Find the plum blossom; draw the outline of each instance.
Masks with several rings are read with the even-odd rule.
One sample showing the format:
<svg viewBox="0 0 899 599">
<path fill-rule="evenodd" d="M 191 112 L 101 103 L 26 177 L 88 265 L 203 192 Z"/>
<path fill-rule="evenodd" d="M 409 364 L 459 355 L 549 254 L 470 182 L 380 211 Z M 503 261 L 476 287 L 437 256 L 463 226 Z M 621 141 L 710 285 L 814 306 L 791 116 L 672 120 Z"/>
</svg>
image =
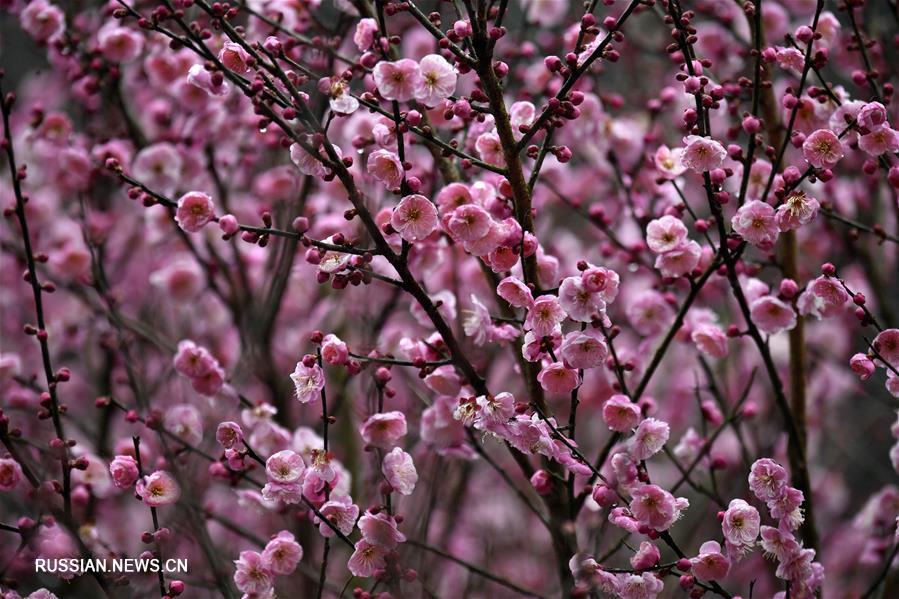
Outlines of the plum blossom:
<svg viewBox="0 0 899 599">
<path fill-rule="evenodd" d="M 652 418 L 647 418 L 638 425 L 630 442 L 630 452 L 633 458 L 638 461 L 646 460 L 660 451 L 668 440 L 670 433 L 670 427 L 666 422 Z"/>
<path fill-rule="evenodd" d="M 65 14 L 59 7 L 45 0 L 33 0 L 24 7 L 20 15 L 20 19 L 23 30 L 38 42 L 47 43 L 52 42 L 61 36 L 65 28 Z"/>
<path fill-rule="evenodd" d="M 695 172 L 700 173 L 712 170 L 720 166 L 727 154 L 725 148 L 716 140 L 695 135 L 690 135 L 684 139 L 684 149 L 681 155 L 681 161 L 683 165 Z"/>
<path fill-rule="evenodd" d="M 815 168 L 832 168 L 841 160 L 844 155 L 844 151 L 842 143 L 836 134 L 829 130 L 825 129 L 819 129 L 814 132 L 805 139 L 802 146 L 803 154 L 807 162 Z"/>
<path fill-rule="evenodd" d="M 778 236 L 779 232 L 775 218 L 775 209 L 766 203 L 758 200 L 753 200 L 741 206 L 732 219 L 732 226 L 735 232 L 739 233 L 746 241 L 764 249 L 772 247 Z"/>
<path fill-rule="evenodd" d="M 650 221 L 646 228 L 647 244 L 650 250 L 657 254 L 662 254 L 670 251 L 682 245 L 687 240 L 687 229 L 682 220 L 670 215 L 666 215 L 660 218 Z"/>
<path fill-rule="evenodd" d="M 632 491 L 631 512 L 638 523 L 656 531 L 665 531 L 680 517 L 681 513 L 688 505 L 685 499 L 677 499 L 667 491 L 654 484 L 644 484 L 637 487 Z"/>
<path fill-rule="evenodd" d="M 336 528 L 344 535 L 348 535 L 352 532 L 359 514 L 359 507 L 352 503 L 352 500 L 347 496 L 340 496 L 332 499 L 326 502 L 319 508 L 319 512 Z M 334 530 L 323 520 L 319 520 L 319 531 L 321 535 L 327 538 L 333 537 L 335 534 Z"/>
<path fill-rule="evenodd" d="M 367 172 L 384 184 L 387 189 L 391 191 L 396 191 L 400 189 L 403 180 L 405 176 L 405 170 L 402 163 L 396 154 L 386 149 L 379 149 L 370 154 L 367 161 Z"/>
<path fill-rule="evenodd" d="M 303 556 L 303 549 L 296 541 L 294 535 L 287 531 L 281 531 L 267 543 L 261 554 L 262 561 L 270 572 L 275 575 L 285 576 L 293 573 Z"/>
<path fill-rule="evenodd" d="M 364 540 L 375 545 L 391 550 L 395 548 L 397 545 L 406 541 L 405 535 L 398 530 L 396 519 L 385 511 L 381 511 L 376 513 L 369 511 L 359 519 L 358 526 Z"/>
<path fill-rule="evenodd" d="M 859 141 L 859 148 L 871 156 L 878 156 L 888 153 L 896 153 L 899 149 L 899 133 L 888 126 L 883 126 L 871 132 L 860 136 Z"/>
<path fill-rule="evenodd" d="M 218 55 L 219 61 L 228 69 L 238 74 L 245 74 L 250 68 L 250 64 L 253 60 L 247 51 L 240 44 L 228 41 L 224 43 Z"/>
<path fill-rule="evenodd" d="M 380 545 L 373 544 L 363 538 L 355 544 L 354 551 L 347 564 L 348 569 L 354 576 L 363 577 L 371 577 L 378 570 L 384 568 L 386 564 L 385 557 L 390 550 Z"/>
<path fill-rule="evenodd" d="M 418 475 L 412 457 L 401 449 L 396 447 L 385 455 L 382 462 L 382 471 L 386 479 L 393 489 L 402 495 L 411 495 L 418 480 Z"/>
<path fill-rule="evenodd" d="M 266 593 L 272 589 L 273 583 L 272 573 L 266 566 L 266 562 L 260 553 L 255 551 L 241 551 L 238 559 L 234 561 L 235 566 L 234 581 L 238 590 L 249 595 Z"/>
<path fill-rule="evenodd" d="M 180 498 L 181 490 L 179 485 L 172 475 L 165 471 L 160 470 L 142 478 L 137 481 L 136 492 L 147 505 L 151 507 L 160 507 L 174 503 Z"/>
<path fill-rule="evenodd" d="M 407 434 L 406 416 L 400 411 L 390 411 L 373 414 L 364 421 L 360 428 L 360 434 L 368 446 L 387 448 L 394 446 L 401 438 Z"/>
<path fill-rule="evenodd" d="M 561 356 L 564 364 L 571 368 L 582 369 L 593 368 L 602 364 L 608 354 L 608 348 L 600 333 L 595 329 L 589 329 L 582 331 L 573 331 L 564 337 L 561 347 Z"/>
<path fill-rule="evenodd" d="M 23 473 L 21 467 L 17 461 L 12 458 L 6 457 L 0 459 L 0 491 L 13 491 L 23 479 Z"/>
<path fill-rule="evenodd" d="M 373 76 L 378 90 L 382 97 L 388 100 L 395 100 L 401 102 L 406 102 L 415 98 L 416 90 L 422 86 L 422 73 L 419 64 L 413 60 L 406 58 L 393 62 L 383 61 L 378 63 L 373 70 Z"/>
<path fill-rule="evenodd" d="M 302 403 L 307 403 L 319 400 L 319 395 L 325 385 L 324 373 L 320 366 L 314 364 L 311 366 L 306 366 L 302 361 L 297 363 L 294 371 L 290 376 L 295 386 L 296 397 Z"/>
<path fill-rule="evenodd" d="M 569 392 L 580 384 L 580 378 L 577 371 L 565 367 L 563 363 L 559 362 L 555 362 L 544 367 L 538 374 L 537 379 L 543 389 L 551 393 L 560 394 Z"/>
<path fill-rule="evenodd" d="M 899 329 L 892 328 L 881 331 L 874 339 L 872 344 L 874 349 L 878 352 L 880 358 L 895 368 L 899 368 Z"/>
<path fill-rule="evenodd" d="M 734 499 L 729 504 L 722 521 L 722 528 L 728 547 L 733 547 L 736 551 L 740 552 L 752 547 L 759 535 L 760 517 L 759 512 L 745 501 L 741 499 Z"/>
<path fill-rule="evenodd" d="M 209 222 L 214 218 L 214 213 L 215 207 L 211 197 L 203 192 L 193 191 L 185 194 L 178 199 L 175 219 L 181 228 L 187 232 L 192 233 L 199 232 Z"/>
<path fill-rule="evenodd" d="M 750 306 L 750 312 L 753 323 L 764 333 L 772 335 L 795 328 L 797 316 L 791 307 L 779 299 L 772 296 L 763 296 L 752 302 Z"/>
<path fill-rule="evenodd" d="M 391 225 L 406 241 L 413 242 L 420 241 L 428 237 L 438 227 L 438 216 L 436 208 L 433 203 L 422 195 L 415 194 L 403 197 L 393 212 L 391 218 Z"/>
<path fill-rule="evenodd" d="M 728 346 L 728 338 L 724 331 L 719 327 L 713 324 L 702 324 L 691 332 L 691 339 L 700 351 L 707 356 L 715 358 L 723 358 L 727 356 L 729 351 Z"/>
<path fill-rule="evenodd" d="M 429 54 L 421 59 L 419 63 L 420 73 L 414 92 L 414 98 L 428 107 L 436 106 L 455 92 L 457 76 L 453 67 L 440 54 Z"/>
<path fill-rule="evenodd" d="M 706 581 L 712 581 L 724 579 L 728 574 L 730 569 L 730 562 L 728 558 L 721 553 L 721 547 L 719 543 L 715 541 L 707 541 L 700 546 L 699 555 L 691 559 L 692 570 L 696 577 Z"/>
<path fill-rule="evenodd" d="M 819 204 L 816 199 L 808 196 L 803 191 L 794 191 L 785 198 L 782 204 L 776 209 L 775 220 L 780 231 L 784 232 L 797 229 L 801 226 L 805 225 L 812 221 L 815 217 L 819 208 Z"/>
<path fill-rule="evenodd" d="M 593 318 L 604 313 L 606 305 L 599 294 L 588 291 L 579 277 L 566 277 L 562 282 L 559 288 L 559 304 L 571 319 L 580 322 L 591 322 Z M 540 301 L 539 297 L 535 302 L 534 307 Z"/>
<path fill-rule="evenodd" d="M 684 173 L 687 169 L 682 160 L 683 154 L 683 148 L 677 148 L 671 149 L 662 144 L 656 151 L 654 155 L 654 163 L 660 175 L 666 179 L 670 180 L 675 179 Z"/>
<path fill-rule="evenodd" d="M 617 394 L 612 396 L 603 404 L 602 415 L 604 421 L 610 429 L 621 433 L 629 431 L 637 425 L 642 417 L 639 405 L 633 402 L 625 395 Z"/>
</svg>

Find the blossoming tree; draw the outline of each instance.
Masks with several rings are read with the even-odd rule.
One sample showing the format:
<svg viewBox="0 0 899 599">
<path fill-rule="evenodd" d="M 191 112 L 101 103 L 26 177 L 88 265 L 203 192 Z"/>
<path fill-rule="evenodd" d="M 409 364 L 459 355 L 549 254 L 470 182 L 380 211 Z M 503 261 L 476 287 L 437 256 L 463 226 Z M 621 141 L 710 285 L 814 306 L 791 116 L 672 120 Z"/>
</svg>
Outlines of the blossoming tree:
<svg viewBox="0 0 899 599">
<path fill-rule="evenodd" d="M 395 597 L 898 597 L 899 427 L 899 138 L 892 80 L 899 64 L 899 11 L 894 0 L 453 0 L 3 0 L 2 153 L 0 278 L 0 597 Z M 36 572 L 34 560 L 104 560 L 188 558 L 188 573 Z"/>
</svg>

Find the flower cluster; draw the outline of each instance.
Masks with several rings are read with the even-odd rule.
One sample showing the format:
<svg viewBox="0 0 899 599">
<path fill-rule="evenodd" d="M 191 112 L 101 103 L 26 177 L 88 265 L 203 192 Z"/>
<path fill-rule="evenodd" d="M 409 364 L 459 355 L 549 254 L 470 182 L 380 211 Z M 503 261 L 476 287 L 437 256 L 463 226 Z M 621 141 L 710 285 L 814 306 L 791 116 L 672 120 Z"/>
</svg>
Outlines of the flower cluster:
<svg viewBox="0 0 899 599">
<path fill-rule="evenodd" d="M 4 0 L 0 6 L 7 70 L 0 73 L 0 229 L 0 599 L 109 596 L 274 598 L 523 597 L 869 597 L 891 594 L 899 566 L 899 423 L 895 418 L 899 388 L 899 146 L 895 12 L 889 2 L 657 0 L 446 2 L 431 0 L 166 0 L 116 1 Z M 41 571 L 38 564 L 114 559 L 190 560 L 190 576 L 178 581 L 174 572 Z"/>
</svg>

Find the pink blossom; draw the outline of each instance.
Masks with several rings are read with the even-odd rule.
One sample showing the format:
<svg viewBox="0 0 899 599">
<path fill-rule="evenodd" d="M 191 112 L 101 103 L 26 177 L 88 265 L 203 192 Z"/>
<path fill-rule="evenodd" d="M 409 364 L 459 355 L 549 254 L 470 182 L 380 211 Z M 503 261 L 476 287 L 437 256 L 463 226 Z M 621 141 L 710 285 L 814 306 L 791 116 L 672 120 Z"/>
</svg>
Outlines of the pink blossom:
<svg viewBox="0 0 899 599">
<path fill-rule="evenodd" d="M 475 241 L 482 238 L 487 235 L 490 230 L 492 221 L 489 214 L 482 207 L 472 204 L 465 204 L 452 211 L 451 215 L 447 223 L 447 227 L 454 238 L 464 242 Z"/>
<path fill-rule="evenodd" d="M 654 484 L 644 484 L 635 488 L 632 492 L 632 500 L 630 506 L 631 512 L 639 524 L 644 525 L 654 530 L 661 531 L 667 530 L 680 516 L 682 510 L 686 507 L 685 500 L 677 500 L 668 492 Z"/>
<path fill-rule="evenodd" d="M 332 111 L 338 114 L 347 115 L 354 113 L 360 106 L 358 99 L 351 93 L 348 83 L 343 77 L 334 76 L 329 78 L 323 78 L 319 80 L 318 89 L 329 97 L 329 105 Z"/>
<path fill-rule="evenodd" d="M 859 148 L 871 156 L 878 156 L 888 153 L 893 154 L 899 151 L 899 133 L 888 126 L 883 126 L 871 132 L 860 136 L 859 141 Z"/>
<path fill-rule="evenodd" d="M 504 424 L 514 416 L 515 412 L 515 398 L 511 393 L 503 392 L 493 396 L 477 396 L 476 401 L 478 408 L 475 414 L 474 426 L 480 430 L 495 431 L 499 430 Z"/>
<path fill-rule="evenodd" d="M 365 541 L 392 551 L 398 544 L 406 541 L 406 537 L 398 530 L 396 521 L 393 516 L 385 511 L 381 511 L 377 513 L 368 512 L 359 519 L 358 525 L 359 529 L 362 534 Z"/>
<path fill-rule="evenodd" d="M 298 482 L 303 475 L 305 468 L 304 460 L 296 453 L 290 450 L 284 450 L 274 454 L 267 459 L 265 469 L 269 481 L 280 483 L 293 483 Z"/>
<path fill-rule="evenodd" d="M 497 286 L 497 294 L 508 302 L 512 306 L 520 308 L 529 308 L 533 303 L 534 299 L 531 291 L 522 281 L 517 278 L 509 276 L 503 279 Z"/>
<path fill-rule="evenodd" d="M 23 478 L 23 473 L 21 467 L 17 461 L 12 458 L 0 458 L 0 491 L 10 491 L 14 490 Z"/>
<path fill-rule="evenodd" d="M 721 547 L 719 543 L 715 541 L 707 541 L 700 546 L 699 555 L 691 560 L 693 574 L 698 578 L 707 581 L 714 581 L 723 579 L 728 575 L 730 568 L 730 560 L 721 553 Z"/>
<path fill-rule="evenodd" d="M 810 223 L 816 216 L 819 208 L 819 204 L 817 200 L 807 196 L 803 191 L 795 191 L 789 195 L 777 209 L 775 217 L 778 228 L 781 232 L 798 229 L 800 226 Z"/>
<path fill-rule="evenodd" d="M 353 38 L 354 43 L 359 51 L 363 52 L 369 49 L 374 42 L 378 33 L 378 25 L 376 20 L 372 18 L 364 18 L 359 20 L 356 26 Z"/>
<path fill-rule="evenodd" d="M 866 354 L 860 353 L 855 353 L 850 360 L 850 367 L 854 373 L 859 376 L 860 380 L 865 381 L 875 372 L 876 368 L 874 363 Z"/>
<path fill-rule="evenodd" d="M 728 545 L 740 550 L 752 547 L 759 536 L 760 516 L 758 511 L 742 499 L 734 499 L 729 503 L 722 522 L 722 529 Z"/>
<path fill-rule="evenodd" d="M 360 428 L 360 434 L 367 445 L 375 447 L 388 448 L 395 445 L 401 438 L 407 434 L 407 425 L 405 415 L 398 411 L 391 411 L 380 413 L 376 413 L 367 418 Z"/>
<path fill-rule="evenodd" d="M 426 238 L 437 229 L 438 223 L 437 211 L 433 203 L 422 195 L 415 194 L 403 197 L 392 213 L 391 224 L 396 231 L 407 241 L 411 242 L 420 241 Z"/>
<path fill-rule="evenodd" d="M 543 295 L 538 297 L 528 311 L 525 321 L 524 327 L 534 331 L 534 334 L 541 337 L 551 335 L 565 318 L 565 312 L 562 307 L 558 298 L 548 295 Z"/>
<path fill-rule="evenodd" d="M 453 367 L 449 365 L 444 365 L 436 368 L 424 378 L 424 383 L 430 389 L 439 394 L 447 396 L 455 396 L 459 391 L 461 387 L 461 380 Z"/>
<path fill-rule="evenodd" d="M 858 110 L 857 119 L 858 125 L 869 131 L 875 131 L 886 125 L 888 115 L 886 109 L 882 103 L 874 101 L 865 104 Z"/>
<path fill-rule="evenodd" d="M 453 94 L 456 86 L 457 76 L 453 67 L 440 54 L 430 54 L 420 59 L 420 71 L 421 75 L 414 91 L 414 98 L 428 107 L 436 106 L 441 102 Z"/>
<path fill-rule="evenodd" d="M 359 514 L 359 509 L 347 495 L 342 497 L 337 497 L 326 502 L 319 508 L 319 512 L 335 527 L 344 535 L 348 535 L 352 532 Z M 316 519 L 319 523 L 319 531 L 322 536 L 328 538 L 335 536 L 334 530 L 323 521 L 319 521 Z"/>
<path fill-rule="evenodd" d="M 217 364 L 215 358 L 203 347 L 196 345 L 192 340 L 183 340 L 179 342 L 173 364 L 176 371 L 189 378 L 198 378 L 203 376 Z"/>
<path fill-rule="evenodd" d="M 584 331 L 573 331 L 564 337 L 561 347 L 561 357 L 565 365 L 571 368 L 578 369 L 593 368 L 602 364 L 608 354 L 608 348 L 600 333 L 595 329 L 588 329 Z"/>
<path fill-rule="evenodd" d="M 727 356 L 728 352 L 728 338 L 724 331 L 719 327 L 712 324 L 704 324 L 697 327 L 691 334 L 691 339 L 700 351 L 706 355 L 715 358 L 723 358 Z"/>
<path fill-rule="evenodd" d="M 38 42 L 48 43 L 54 41 L 60 37 L 65 29 L 65 13 L 58 7 L 45 0 L 33 0 L 25 6 L 20 15 L 21 28 Z"/>
<path fill-rule="evenodd" d="M 882 359 L 895 368 L 899 368 L 899 329 L 892 328 L 881 331 L 874 339 L 872 345 Z"/>
<path fill-rule="evenodd" d="M 158 286 L 169 296 L 178 301 L 187 301 L 193 299 L 203 291 L 204 278 L 202 267 L 193 260 L 184 259 L 170 262 L 161 269 L 151 273 L 149 279 L 152 284 Z"/>
<path fill-rule="evenodd" d="M 366 578 L 373 576 L 376 571 L 384 568 L 386 565 L 385 557 L 390 550 L 380 545 L 373 544 L 364 539 L 362 539 L 355 544 L 355 550 L 348 561 L 347 566 L 350 572 L 355 576 Z"/>
<path fill-rule="evenodd" d="M 603 404 L 602 417 L 607 426 L 612 430 L 622 433 L 629 431 L 637 425 L 642 417 L 639 405 L 631 401 L 627 396 L 618 394 L 612 396 Z"/>
<path fill-rule="evenodd" d="M 806 138 L 802 146 L 803 154 L 807 162 L 816 168 L 831 168 L 837 164 L 844 155 L 844 150 L 841 142 L 837 135 L 831 131 L 826 129 L 818 129 Z"/>
<path fill-rule="evenodd" d="M 216 431 L 216 441 L 226 449 L 230 449 L 243 441 L 243 433 L 241 427 L 235 422 L 228 421 L 218 424 Z"/>
<path fill-rule="evenodd" d="M 702 250 L 699 244 L 693 240 L 689 240 L 679 246 L 671 250 L 657 256 L 654 266 L 666 277 L 675 277 L 687 275 L 698 267 L 701 256 Z"/>
<path fill-rule="evenodd" d="M 318 400 L 325 383 L 324 372 L 318 364 L 314 364 L 310 367 L 305 366 L 302 362 L 298 362 L 293 373 L 289 375 L 295 386 L 295 390 L 297 398 L 301 403 L 307 403 Z"/>
<path fill-rule="evenodd" d="M 179 404 L 169 408 L 165 415 L 163 424 L 166 430 L 176 437 L 191 445 L 197 445 L 201 443 L 203 436 L 203 427 L 202 418 L 197 408 L 190 404 Z"/>
<path fill-rule="evenodd" d="M 321 160 L 330 160 L 327 151 L 323 148 L 317 148 L 318 157 L 317 157 L 298 144 L 294 143 L 289 147 L 291 160 L 303 174 L 322 178 L 327 175 L 328 170 Z M 342 158 L 342 152 L 339 146 L 333 145 L 331 147 L 336 154 L 338 158 Z"/>
<path fill-rule="evenodd" d="M 662 295 L 655 291 L 647 290 L 636 296 L 631 296 L 630 302 L 625 309 L 628 320 L 639 334 L 646 336 L 656 335 L 668 326 L 675 316 L 673 308 L 667 303 Z"/>
<path fill-rule="evenodd" d="M 180 498 L 181 490 L 175 479 L 167 471 L 157 471 L 137 481 L 136 492 L 149 507 L 158 507 L 173 504 Z"/>
<path fill-rule="evenodd" d="M 228 69 L 238 74 L 245 74 L 249 69 L 249 64 L 252 59 L 245 49 L 240 44 L 232 42 L 225 42 L 218 55 L 219 61 Z"/>
<path fill-rule="evenodd" d="M 708 138 L 695 135 L 691 135 L 684 139 L 685 147 L 681 156 L 682 164 L 695 172 L 700 173 L 712 170 L 720 166 L 727 154 L 725 149 L 718 141 Z"/>
<path fill-rule="evenodd" d="M 588 268 L 582 272 L 581 277 L 585 289 L 594 293 L 598 293 L 601 299 L 607 303 L 612 303 L 617 298 L 620 280 L 619 275 L 614 271 L 607 268 L 594 266 L 588 263 Z"/>
<path fill-rule="evenodd" d="M 139 476 L 138 466 L 135 458 L 129 455 L 118 455 L 110 462 L 109 469 L 114 485 L 121 489 L 126 489 L 134 485 Z"/>
<path fill-rule="evenodd" d="M 645 570 L 657 564 L 660 558 L 660 551 L 653 543 L 646 541 L 641 542 L 638 550 L 630 559 L 631 566 L 636 570 Z"/>
<path fill-rule="evenodd" d="M 384 456 L 382 463 L 382 471 L 387 481 L 393 489 L 402 495 L 411 495 L 418 480 L 418 475 L 411 456 L 398 447 L 395 447 Z"/>
<path fill-rule="evenodd" d="M 183 166 L 183 160 L 177 148 L 169 143 L 163 142 L 147 146 L 139 151 L 135 156 L 131 166 L 131 170 L 134 176 L 145 184 L 162 192 L 171 192 L 181 177 Z"/>
<path fill-rule="evenodd" d="M 775 217 L 775 210 L 767 203 L 757 200 L 753 200 L 740 207 L 732 220 L 732 228 L 747 241 L 764 249 L 772 247 L 777 238 L 779 233 Z"/>
<path fill-rule="evenodd" d="M 786 486 L 787 474 L 785 469 L 774 461 L 768 458 L 762 458 L 753 463 L 749 477 L 749 486 L 753 493 L 762 501 L 767 501 L 780 496 Z"/>
<path fill-rule="evenodd" d="M 209 222 L 214 218 L 214 211 L 215 207 L 211 197 L 203 192 L 192 191 L 185 194 L 178 199 L 175 219 L 181 228 L 187 232 L 192 233 L 199 232 Z"/>
<path fill-rule="evenodd" d="M 656 151 L 654 155 L 654 163 L 660 175 L 666 179 L 672 180 L 683 174 L 688 168 L 682 163 L 683 149 L 679 148 L 670 149 L 666 146 L 662 144 Z"/>
<path fill-rule="evenodd" d="M 793 309 L 781 300 L 772 296 L 763 296 L 752 302 L 750 306 L 750 312 L 753 323 L 764 333 L 771 335 L 792 329 L 796 324 L 796 315 Z"/>
<path fill-rule="evenodd" d="M 197 88 L 204 91 L 210 96 L 225 96 L 229 93 L 230 89 L 229 85 L 220 74 L 214 74 L 201 64 L 195 64 L 189 69 L 187 77 L 187 82 L 191 87 L 185 87 L 186 90 Z M 202 101 L 205 97 L 201 93 L 198 98 Z M 193 91 L 195 95 L 200 92 Z"/>
<path fill-rule="evenodd" d="M 760 526 L 760 533 L 761 538 L 760 542 L 761 546 L 765 553 L 776 558 L 779 561 L 784 561 L 790 555 L 798 551 L 800 546 L 790 531 L 778 528 L 767 526 Z"/>
<path fill-rule="evenodd" d="M 580 384 L 580 378 L 577 371 L 567 368 L 560 362 L 554 362 L 541 369 L 537 376 L 538 381 L 543 389 L 551 393 L 558 394 L 563 394 L 569 392 Z"/>
<path fill-rule="evenodd" d="M 657 254 L 662 254 L 670 251 L 682 245 L 687 239 L 687 228 L 681 220 L 671 215 L 666 215 L 660 218 L 650 221 L 646 228 L 647 244 L 650 250 Z"/>
<path fill-rule="evenodd" d="M 584 285 L 580 277 L 566 277 L 562 282 L 559 288 L 559 304 L 572 320 L 579 322 L 591 322 L 594 317 L 598 317 L 604 313 L 606 305 L 599 294 L 590 292 Z"/>
<path fill-rule="evenodd" d="M 501 141 L 498 135 L 495 131 L 488 131 L 480 135 L 475 142 L 475 147 L 480 158 L 487 163 L 502 166 L 506 164 Z"/>
<path fill-rule="evenodd" d="M 379 149 L 370 154 L 367 161 L 367 172 L 376 179 L 383 183 L 388 190 L 393 191 L 399 190 L 405 175 L 405 170 L 398 156 L 389 150 Z"/>
<path fill-rule="evenodd" d="M 99 49 L 108 60 L 119 63 L 128 63 L 137 59 L 143 51 L 144 39 L 140 33 L 124 27 L 106 25 L 100 29 L 97 35 Z"/>
<path fill-rule="evenodd" d="M 767 505 L 772 517 L 780 521 L 780 525 L 781 529 L 794 530 L 798 528 L 804 520 L 804 516 L 801 509 L 804 498 L 803 493 L 799 490 L 790 486 L 786 486 L 781 494 L 767 501 Z"/>
<path fill-rule="evenodd" d="M 630 443 L 630 452 L 633 458 L 638 461 L 646 460 L 660 451 L 667 441 L 670 434 L 670 426 L 665 422 L 652 418 L 648 418 L 639 423 Z"/>
<path fill-rule="evenodd" d="M 241 551 L 238 559 L 234 561 L 235 566 L 234 581 L 239 591 L 248 594 L 264 594 L 273 588 L 273 574 L 268 570 L 267 565 L 261 554 L 255 551 Z"/>
<path fill-rule="evenodd" d="M 272 574 L 283 576 L 292 574 L 303 556 L 303 549 L 296 541 L 294 535 L 287 531 L 281 531 L 267 543 L 261 554 L 263 564 Z"/>
<path fill-rule="evenodd" d="M 635 574 L 624 574 L 620 575 L 618 583 L 618 596 L 622 599 L 655 599 L 664 589 L 664 583 L 653 573 L 646 572 L 639 575 Z"/>
<path fill-rule="evenodd" d="M 349 352 L 346 344 L 340 338 L 333 334 L 328 334 L 323 338 L 321 348 L 322 358 L 325 363 L 333 365 L 342 365 L 346 363 L 349 356 Z"/>
<path fill-rule="evenodd" d="M 379 92 L 384 99 L 402 102 L 407 102 L 415 97 L 416 90 L 422 86 L 422 73 L 418 63 L 410 59 L 402 59 L 395 62 L 382 61 L 377 64 L 373 71 L 374 80 Z"/>
</svg>

